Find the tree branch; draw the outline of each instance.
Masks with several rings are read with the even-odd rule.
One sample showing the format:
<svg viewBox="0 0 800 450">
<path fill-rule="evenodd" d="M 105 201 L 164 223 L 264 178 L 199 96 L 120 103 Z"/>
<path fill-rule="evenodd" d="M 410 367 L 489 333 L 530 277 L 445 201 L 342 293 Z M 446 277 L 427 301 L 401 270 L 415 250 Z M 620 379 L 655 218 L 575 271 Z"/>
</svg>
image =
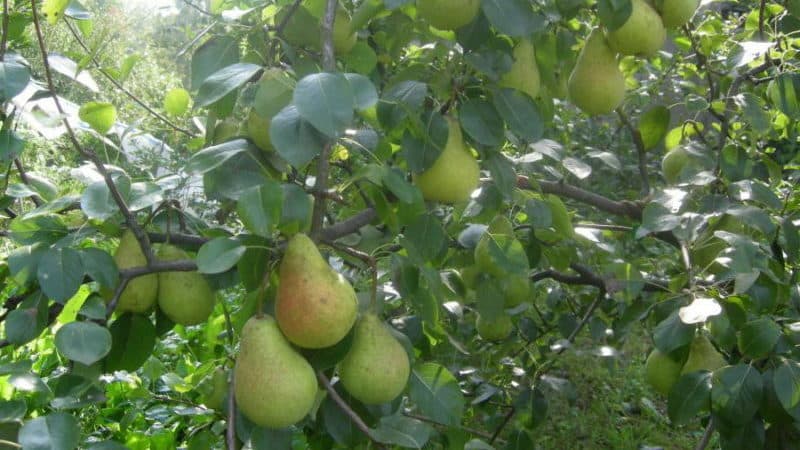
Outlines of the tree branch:
<svg viewBox="0 0 800 450">
<path fill-rule="evenodd" d="M 373 208 L 367 208 L 348 219 L 326 228 L 319 234 L 322 241 L 330 242 L 356 232 L 362 227 L 367 225 L 377 218 L 377 211 Z"/>
<path fill-rule="evenodd" d="M 317 371 L 317 379 L 322 383 L 331 398 L 360 431 L 368 437 L 378 446 L 382 448 L 382 444 L 373 438 L 370 432 L 370 428 L 366 424 L 338 393 L 332 385 L 330 381 L 322 371 Z"/>
<path fill-rule="evenodd" d="M 620 106 L 616 111 L 620 119 L 630 133 L 638 154 L 638 166 L 640 174 L 642 186 L 641 189 L 643 198 L 650 194 L 649 176 L 647 166 L 647 151 L 641 134 L 637 128 L 631 122 Z"/>
<path fill-rule="evenodd" d="M 643 208 L 639 205 L 635 203 L 626 201 L 615 201 L 602 196 L 582 189 L 562 182 L 538 181 L 538 186 L 543 193 L 556 195 L 561 197 L 565 197 L 594 207 L 602 211 L 636 220 L 641 221 Z M 530 181 L 529 177 L 520 174 L 517 178 L 517 187 L 521 189 L 530 190 L 535 190 L 536 186 Z"/>
<path fill-rule="evenodd" d="M 287 14 L 281 22 L 275 27 L 275 31 L 276 35 L 281 36 L 285 28 L 288 24 L 292 17 L 300 6 L 303 0 L 295 0 L 293 4 L 289 6 Z"/>
<path fill-rule="evenodd" d="M 23 166 L 19 158 L 14 158 L 14 164 L 20 177 L 20 179 L 26 186 L 31 186 L 31 183 Z M 44 203 L 42 199 L 39 195 L 34 194 L 31 198 L 36 207 L 40 207 Z"/>
<path fill-rule="evenodd" d="M 2 31 L 2 35 L 0 38 L 0 61 L 4 61 L 5 56 L 7 48 L 8 37 L 9 23 L 9 4 L 8 0 L 3 0 L 3 8 Z"/>
<path fill-rule="evenodd" d="M 228 405 L 228 411 L 226 437 L 228 450 L 236 450 L 235 421 L 235 379 L 232 370 L 229 375 Z"/>
<path fill-rule="evenodd" d="M 431 418 L 417 414 L 403 411 L 403 416 L 423 422 L 431 424 L 437 427 L 445 428 L 449 428 L 450 426 L 441 423 Z M 492 439 L 493 434 L 482 430 L 459 425 L 458 429 L 480 437 L 486 439 Z M 505 440 L 497 438 L 495 440 L 498 444 L 503 445 L 507 443 Z"/>
<path fill-rule="evenodd" d="M 707 426 L 701 439 L 695 448 L 695 450 L 704 450 L 709 443 L 715 429 L 715 425 L 712 417 L 710 418 Z"/>
</svg>

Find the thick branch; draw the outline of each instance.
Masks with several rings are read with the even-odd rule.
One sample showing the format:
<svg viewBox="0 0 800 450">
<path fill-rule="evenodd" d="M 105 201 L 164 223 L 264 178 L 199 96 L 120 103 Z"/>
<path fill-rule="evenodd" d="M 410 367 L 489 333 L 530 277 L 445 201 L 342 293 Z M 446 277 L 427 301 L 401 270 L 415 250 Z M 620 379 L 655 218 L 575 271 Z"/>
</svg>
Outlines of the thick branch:
<svg viewBox="0 0 800 450">
<path fill-rule="evenodd" d="M 347 219 L 322 230 L 320 234 L 321 240 L 330 242 L 356 232 L 362 227 L 367 225 L 377 218 L 377 211 L 373 208 L 368 208 Z"/>
<path fill-rule="evenodd" d="M 605 212 L 620 216 L 628 217 L 635 220 L 640 221 L 642 217 L 642 207 L 635 203 L 624 201 L 615 201 L 602 196 L 562 182 L 539 181 L 538 184 L 542 192 L 572 199 L 594 207 Z M 517 176 L 517 186 L 521 189 L 536 189 L 527 176 Z"/>
</svg>

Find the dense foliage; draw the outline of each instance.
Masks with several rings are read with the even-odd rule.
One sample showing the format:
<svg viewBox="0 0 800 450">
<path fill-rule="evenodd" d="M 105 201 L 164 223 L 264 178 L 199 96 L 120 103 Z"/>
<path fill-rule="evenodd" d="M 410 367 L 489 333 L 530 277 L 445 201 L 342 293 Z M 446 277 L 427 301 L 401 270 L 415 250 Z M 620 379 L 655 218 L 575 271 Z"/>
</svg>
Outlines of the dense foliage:
<svg viewBox="0 0 800 450">
<path fill-rule="evenodd" d="M 800 1 L 588 0 L 183 0 L 156 10 L 121 1 L 5 0 L 0 48 L 0 99 L 3 103 L 0 157 L 0 448 L 49 449 L 361 448 L 536 449 L 551 404 L 576 394 L 568 373 L 554 370 L 560 358 L 584 358 L 586 366 L 628 357 L 620 351 L 627 338 L 648 340 L 644 377 L 663 400 L 672 425 L 697 424 L 699 449 L 793 449 L 800 440 L 800 72 Z"/>
</svg>

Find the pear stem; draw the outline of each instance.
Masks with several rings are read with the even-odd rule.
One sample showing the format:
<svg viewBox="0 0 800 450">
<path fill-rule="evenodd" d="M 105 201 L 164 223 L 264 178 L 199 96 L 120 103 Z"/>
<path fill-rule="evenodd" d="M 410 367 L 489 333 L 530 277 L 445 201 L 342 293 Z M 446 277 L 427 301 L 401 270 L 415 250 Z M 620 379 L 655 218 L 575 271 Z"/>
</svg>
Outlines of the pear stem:
<svg viewBox="0 0 800 450">
<path fill-rule="evenodd" d="M 265 302 L 265 298 L 270 282 L 270 276 L 274 269 L 275 264 L 271 264 L 269 268 L 265 273 L 258 291 L 257 296 L 257 306 L 256 317 L 260 319 L 264 317 L 263 308 Z"/>
</svg>

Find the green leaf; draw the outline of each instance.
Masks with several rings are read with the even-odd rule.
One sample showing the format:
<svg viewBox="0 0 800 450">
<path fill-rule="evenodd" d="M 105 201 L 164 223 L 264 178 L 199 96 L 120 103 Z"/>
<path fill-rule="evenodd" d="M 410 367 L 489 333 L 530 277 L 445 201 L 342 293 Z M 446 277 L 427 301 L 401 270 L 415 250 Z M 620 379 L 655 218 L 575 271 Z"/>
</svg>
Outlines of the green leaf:
<svg viewBox="0 0 800 450">
<path fill-rule="evenodd" d="M 22 421 L 24 418 L 27 411 L 27 403 L 23 400 L 9 400 L 7 401 L 0 401 L 0 424 L 5 423 Z"/>
<path fill-rule="evenodd" d="M 225 143 L 209 147 L 193 155 L 186 166 L 186 171 L 190 173 L 206 173 L 218 167 L 239 153 L 247 151 L 249 147 L 248 142 L 242 138 L 225 142 Z"/>
<path fill-rule="evenodd" d="M 544 19 L 539 15 L 535 14 L 531 8 L 530 3 L 524 0 L 483 0 L 481 4 L 484 13 L 493 27 L 501 33 L 511 36 L 528 36 L 544 28 Z"/>
<path fill-rule="evenodd" d="M 610 31 L 613 31 L 625 24 L 632 13 L 632 0 L 598 0 L 597 5 L 598 11 L 597 13 L 601 23 Z"/>
<path fill-rule="evenodd" d="M 295 168 L 301 169 L 322 152 L 327 140 L 311 123 L 303 119 L 298 109 L 292 105 L 285 108 L 272 119 L 270 126 L 270 138 L 280 156 Z"/>
<path fill-rule="evenodd" d="M 39 418 L 37 418 L 25 423 L 19 432 L 19 442 L 25 450 L 72 450 L 78 447 L 80 440 L 80 429 L 78 421 L 71 415 L 64 413 L 53 413 Z"/>
<path fill-rule="evenodd" d="M 278 112 L 286 106 L 291 103 L 295 82 L 285 70 L 267 70 L 264 76 L 259 80 L 255 98 L 253 102 L 253 107 L 259 116 L 266 118 L 274 117 Z"/>
<path fill-rule="evenodd" d="M 156 339 L 156 328 L 148 317 L 139 314 L 125 313 L 117 318 L 109 327 L 111 338 L 111 349 L 104 362 L 106 372 L 121 370 L 132 372 L 140 368 L 153 352 Z"/>
<path fill-rule="evenodd" d="M 527 431 L 521 429 L 512 431 L 503 450 L 526 450 L 535 448 L 535 445 L 530 435 Z"/>
<path fill-rule="evenodd" d="M 743 425 L 749 422 L 757 411 L 762 400 L 763 384 L 761 376 L 756 368 L 745 364 L 723 367 L 713 373 L 711 399 L 713 412 L 723 418 L 726 422 Z"/>
<path fill-rule="evenodd" d="M 481 99 L 471 99 L 461 105 L 459 113 L 459 118 L 464 130 L 468 136 L 477 142 L 483 145 L 494 147 L 501 145 L 505 141 L 504 128 L 504 122 L 495 108 L 491 103 Z"/>
<path fill-rule="evenodd" d="M 765 317 L 745 323 L 741 328 L 739 332 L 737 341 L 739 349 L 744 355 L 750 358 L 755 359 L 766 356 L 776 345 L 781 334 L 781 329 L 774 321 L 769 318 Z"/>
<path fill-rule="evenodd" d="M 119 212 L 119 208 L 114 198 L 105 181 L 101 180 L 90 184 L 81 196 L 81 208 L 89 219 L 94 219 L 104 221 L 110 218 Z M 112 178 L 114 179 L 116 186 L 125 201 L 129 198 L 131 186 L 130 179 L 126 174 L 116 174 Z"/>
<path fill-rule="evenodd" d="M 395 445 L 405 448 L 409 448 L 422 449 L 435 431 L 432 426 L 421 421 L 400 415 L 393 415 L 391 416 L 382 417 L 376 428 L 370 430 L 370 436 L 375 440 L 384 444 Z"/>
<path fill-rule="evenodd" d="M 656 348 L 665 354 L 689 344 L 693 339 L 695 332 L 695 327 L 682 322 L 678 314 L 678 311 L 674 311 L 671 315 L 658 324 L 655 328 L 653 337 Z"/>
<path fill-rule="evenodd" d="M 670 119 L 670 110 L 663 106 L 659 105 L 651 108 L 641 116 L 638 126 L 638 130 L 642 138 L 646 150 L 652 149 L 657 146 L 666 135 L 669 129 Z"/>
<path fill-rule="evenodd" d="M 55 337 L 55 345 L 59 352 L 68 359 L 79 362 L 85 365 L 91 365 L 105 357 L 111 349 L 112 343 L 112 337 L 109 330 L 93 322 L 81 322 L 77 321 L 68 323 L 59 329 Z"/>
<path fill-rule="evenodd" d="M 313 206 L 313 197 L 300 187 L 294 184 L 284 184 L 282 187 L 283 191 L 282 195 L 283 201 L 281 212 L 279 228 L 285 235 L 290 235 L 307 230 L 310 226 Z"/>
<path fill-rule="evenodd" d="M 441 424 L 455 426 L 461 422 L 465 401 L 457 381 L 446 368 L 435 363 L 423 363 L 414 369 L 411 376 L 409 391 L 409 397 L 417 406 L 422 414 Z"/>
<path fill-rule="evenodd" d="M 511 161 L 503 154 L 499 152 L 494 152 L 485 160 L 484 164 L 489 170 L 495 185 L 505 198 L 512 199 L 517 183 L 517 175 Z"/>
<path fill-rule="evenodd" d="M 493 97 L 493 102 L 495 107 L 507 124 L 510 130 L 520 138 L 530 142 L 535 142 L 542 138 L 544 131 L 544 125 L 540 114 L 538 108 L 533 100 L 527 95 L 514 89 L 506 88 L 496 91 Z"/>
<path fill-rule="evenodd" d="M 45 253 L 39 263 L 37 271 L 37 278 L 42 289 L 48 297 L 60 303 L 64 303 L 75 295 L 83 282 L 84 270 L 80 253 L 70 248 L 54 248 Z"/>
<path fill-rule="evenodd" d="M 779 401 L 786 411 L 790 411 L 800 404 L 800 363 L 785 359 L 775 371 L 773 378 L 773 383 L 774 389 Z"/>
<path fill-rule="evenodd" d="M 305 77 L 298 82 L 293 95 L 293 102 L 300 116 L 322 133 L 332 138 L 341 136 L 344 131 L 353 121 L 353 109 L 356 101 L 350 81 L 341 74 L 323 73 L 317 73 Z"/>
<path fill-rule="evenodd" d="M 735 199 L 743 202 L 752 201 L 760 203 L 773 209 L 779 210 L 783 208 L 783 203 L 767 185 L 757 180 L 743 180 L 731 184 L 729 187 L 729 194 Z"/>
<path fill-rule="evenodd" d="M 283 201 L 283 192 L 280 183 L 270 180 L 260 186 L 252 188 L 242 193 L 237 204 L 237 211 L 242 222 L 247 229 L 254 234 L 265 237 L 270 237 L 281 218 L 281 212 Z"/>
<path fill-rule="evenodd" d="M 191 96 L 188 91 L 182 88 L 174 88 L 167 93 L 164 98 L 163 105 L 164 110 L 170 115 L 175 116 L 182 116 L 188 111 L 191 100 Z"/>
<path fill-rule="evenodd" d="M 433 166 L 436 161 L 439 157 L 444 149 L 449 136 L 449 126 L 443 115 L 436 113 L 425 114 L 422 124 L 424 128 L 421 132 L 423 136 L 415 136 L 408 130 L 403 137 L 403 149 L 404 155 L 409 167 L 413 173 L 421 173 Z"/>
<path fill-rule="evenodd" d="M 25 141 L 18 137 L 16 133 L 4 127 L 0 132 L 0 162 L 4 164 L 8 164 L 20 155 L 21 155 L 25 147 Z"/>
<path fill-rule="evenodd" d="M 206 274 L 213 274 L 225 272 L 235 266 L 244 253 L 246 249 L 241 243 L 234 239 L 225 237 L 218 237 L 204 244 L 200 249 L 197 255 L 198 272 Z"/>
<path fill-rule="evenodd" d="M 698 412 L 709 407 L 712 388 L 711 379 L 711 372 L 697 371 L 681 376 L 672 388 L 668 397 L 668 415 L 671 422 L 675 425 L 687 424 Z"/>
<path fill-rule="evenodd" d="M 416 116 L 418 112 L 421 108 L 427 95 L 427 84 L 416 81 L 404 81 L 388 88 L 384 93 L 377 108 L 378 119 L 387 130 L 393 130 L 403 122 L 408 116 Z"/>
<path fill-rule="evenodd" d="M 325 426 L 325 432 L 333 438 L 338 444 L 344 448 L 358 448 L 358 445 L 366 441 L 367 437 L 359 430 L 351 419 L 346 414 L 342 414 L 341 408 L 328 395 L 322 402 L 320 409 L 320 413 Z M 364 418 L 364 408 L 341 387 L 341 383 L 337 383 L 335 387 L 340 396 L 358 413 Z"/>
<path fill-rule="evenodd" d="M 770 116 L 766 110 L 766 106 L 763 99 L 751 93 L 747 92 L 734 97 L 736 104 L 741 107 L 746 123 L 753 128 L 754 131 L 760 135 L 768 133 L 772 127 L 772 123 Z"/>
<path fill-rule="evenodd" d="M 12 99 L 23 91 L 27 86 L 30 80 L 30 72 L 27 67 L 15 62 L 2 62 L 0 65 L 0 102 L 5 103 Z"/>
<path fill-rule="evenodd" d="M 191 67 L 191 81 L 192 90 L 199 89 L 202 84 L 210 75 L 227 66 L 237 63 L 239 60 L 239 39 L 224 34 L 218 35 L 208 40 L 198 48 L 192 56 Z"/>
<path fill-rule="evenodd" d="M 792 119 L 800 118 L 800 74 L 792 72 L 787 72 L 780 75 L 769 83 L 768 90 L 768 94 L 773 104 L 781 111 Z"/>
<path fill-rule="evenodd" d="M 89 102 L 82 105 L 79 110 L 79 115 L 80 119 L 89 124 L 94 130 L 103 135 L 109 132 L 115 123 L 117 118 L 117 111 L 113 104 L 102 102 Z"/>
<path fill-rule="evenodd" d="M 781 224 L 781 228 L 785 243 L 784 250 L 785 250 L 790 261 L 797 262 L 800 258 L 800 234 L 797 227 L 793 222 L 790 217 L 785 217 Z"/>
<path fill-rule="evenodd" d="M 373 83 L 366 76 L 354 73 L 345 73 L 344 76 L 350 84 L 354 99 L 354 108 L 357 110 L 366 110 L 377 104 L 378 100 L 378 93 Z"/>
<path fill-rule="evenodd" d="M 431 214 L 425 214 L 420 216 L 417 220 L 408 226 L 404 234 L 403 244 L 408 250 L 411 257 L 419 262 L 430 261 L 437 257 L 441 252 L 446 244 L 446 235 L 439 220 Z"/>
<path fill-rule="evenodd" d="M 119 278 L 119 272 L 117 266 L 112 257 L 109 253 L 98 248 L 87 248 L 80 251 L 81 262 L 84 272 L 102 286 L 111 289 L 117 285 Z"/>
<path fill-rule="evenodd" d="M 246 63 L 237 63 L 225 67 L 218 70 L 206 78 L 200 86 L 196 98 L 196 104 L 200 107 L 206 107 L 215 103 L 244 84 L 262 70 L 262 66 Z"/>
</svg>

